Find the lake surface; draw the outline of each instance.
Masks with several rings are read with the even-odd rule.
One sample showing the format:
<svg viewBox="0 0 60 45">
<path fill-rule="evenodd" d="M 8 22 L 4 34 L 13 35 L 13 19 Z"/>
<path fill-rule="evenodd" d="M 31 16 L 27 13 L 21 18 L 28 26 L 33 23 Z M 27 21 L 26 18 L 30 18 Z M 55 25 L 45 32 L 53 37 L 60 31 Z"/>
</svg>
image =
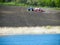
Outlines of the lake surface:
<svg viewBox="0 0 60 45">
<path fill-rule="evenodd" d="M 39 35 L 12 35 L 8 36 L 10 35 L 6 36 L 0 36 L 0 45 L 60 45 L 60 34 L 41 34 Z"/>
</svg>

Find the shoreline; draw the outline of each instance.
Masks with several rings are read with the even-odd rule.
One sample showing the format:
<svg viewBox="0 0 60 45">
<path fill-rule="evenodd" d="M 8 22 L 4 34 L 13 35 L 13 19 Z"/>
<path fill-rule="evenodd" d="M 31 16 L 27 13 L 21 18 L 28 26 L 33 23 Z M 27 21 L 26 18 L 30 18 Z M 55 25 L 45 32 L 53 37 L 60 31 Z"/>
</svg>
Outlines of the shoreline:
<svg viewBox="0 0 60 45">
<path fill-rule="evenodd" d="M 51 10 L 50 9 L 48 9 L 47 8 L 45 9 L 44 7 L 44 10 L 46 10 L 48 12 L 48 14 L 47 13 L 41 13 L 38 15 L 38 13 L 37 14 L 35 12 L 34 13 L 32 12 L 32 13 L 30 12 L 30 13 L 29 12 L 27 13 L 26 9 L 28 9 L 26 8 L 26 9 L 25 8 L 22 8 L 22 7 L 20 8 L 20 6 L 18 7 L 17 5 L 15 8 L 14 6 L 3 6 L 2 7 L 0 6 L 1 9 L 0 9 L 1 11 L 0 11 L 1 13 L 0 14 L 1 14 L 1 17 L 4 17 L 0 19 L 4 19 L 3 21 L 1 21 L 1 26 L 4 25 L 3 27 L 0 27 L 0 35 L 15 35 L 15 34 L 59 34 L 60 33 L 60 25 L 59 24 L 60 24 L 60 21 L 59 21 L 60 18 L 59 16 L 60 16 L 60 11 L 58 10 L 56 11 L 56 10 L 52 10 L 52 9 Z M 16 26 L 17 25 L 17 26 L 20 26 L 21 25 L 22 26 L 22 25 L 25 26 L 25 24 L 30 26 L 31 25 L 34 24 L 34 23 L 37 24 L 38 26 L 35 27 L 13 27 L 13 26 Z M 57 26 L 44 26 L 44 24 L 48 25 L 48 24 L 51 24 L 52 23 L 52 25 L 56 25 L 57 24 Z M 25 9 L 24 14 L 23 14 L 23 11 L 21 11 L 22 12 L 22 14 L 20 14 L 20 10 L 19 9 L 22 9 L 22 10 Z M 4 27 L 4 26 L 6 26 L 6 24 L 7 24 L 7 26 L 12 26 L 12 27 Z M 43 24 L 43 26 L 40 27 L 40 25 L 39 24 Z M 25 13 L 30 14 L 30 15 L 25 15 Z M 20 19 L 23 19 L 21 20 L 21 24 L 20 24 Z M 5 7 L 4 9 L 3 7 Z M 11 12 L 12 10 L 13 12 Z M 49 13 L 50 11 L 51 13 Z M 7 19 L 9 19 L 8 21 Z M 6 10 L 4 11 L 4 10 Z M 51 15 L 51 14 L 53 14 Z M 59 14 L 57 15 L 57 14 Z M 32 16 L 32 15 L 34 15 Z M 41 16 L 39 17 L 39 16 Z M 11 19 L 11 18 L 13 18 Z M 50 23 L 50 22 L 52 22 Z M 17 24 L 15 25 L 15 24 Z M 47 10 L 46 9 L 47 9 Z M 25 12 L 26 11 L 26 12 Z M 31 14 L 30 13 L 31 13 Z M 33 13 L 33 14 L 32 13 Z M 35 15 L 36 14 L 36 15 Z M 9 16 L 8 15 L 9 15 Z M 49 15 L 50 15 L 50 16 Z M 32 19 L 31 19 L 32 18 Z M 11 19 L 11 20 L 10 19 Z M 13 20 L 12 19 L 13 19 Z M 40 21 L 40 22 L 39 21 Z M 45 22 L 46 21 L 46 22 Z M 19 23 L 18 23 L 19 22 Z M 38 23 L 39 22 L 39 23 Z M 7 24 L 8 23 L 8 24 Z M 59 26 L 58 26 L 59 25 Z"/>
<path fill-rule="evenodd" d="M 0 27 L 0 36 L 7 35 L 16 35 L 16 34 L 21 35 L 24 34 L 22 35 L 27 34 L 60 34 L 60 26 L 45 26 L 47 27 L 43 26 L 41 27 Z"/>
</svg>

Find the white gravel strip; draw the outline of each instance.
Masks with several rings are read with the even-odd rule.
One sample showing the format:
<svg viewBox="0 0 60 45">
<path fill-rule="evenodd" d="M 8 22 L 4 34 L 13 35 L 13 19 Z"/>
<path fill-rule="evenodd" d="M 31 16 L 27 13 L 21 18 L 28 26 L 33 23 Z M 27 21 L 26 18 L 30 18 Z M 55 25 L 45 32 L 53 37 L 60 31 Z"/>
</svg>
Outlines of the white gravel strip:
<svg viewBox="0 0 60 45">
<path fill-rule="evenodd" d="M 6 35 L 10 35 L 23 34 L 59 34 L 60 32 L 60 26 L 43 26 L 41 27 L 0 27 L 0 36 Z"/>
</svg>

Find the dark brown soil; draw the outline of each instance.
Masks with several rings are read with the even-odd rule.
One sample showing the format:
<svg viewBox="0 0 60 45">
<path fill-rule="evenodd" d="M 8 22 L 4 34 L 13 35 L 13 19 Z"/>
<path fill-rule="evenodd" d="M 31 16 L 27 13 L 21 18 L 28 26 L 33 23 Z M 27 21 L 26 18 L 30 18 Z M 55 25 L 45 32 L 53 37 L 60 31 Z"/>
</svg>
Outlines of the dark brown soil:
<svg viewBox="0 0 60 45">
<path fill-rule="evenodd" d="M 31 12 L 27 11 L 27 8 L 25 7 L 11 6 L 0 6 L 0 27 L 19 27 L 32 26 L 45 26 L 49 25 L 54 26 L 60 26 L 60 11 L 56 11 L 55 9 L 55 12 L 52 10 L 49 11 L 48 9 L 47 13 L 35 12 L 29 11 Z M 46 10 L 46 9 L 45 8 L 45 10 Z M 51 13 L 48 13 L 49 12 Z"/>
</svg>

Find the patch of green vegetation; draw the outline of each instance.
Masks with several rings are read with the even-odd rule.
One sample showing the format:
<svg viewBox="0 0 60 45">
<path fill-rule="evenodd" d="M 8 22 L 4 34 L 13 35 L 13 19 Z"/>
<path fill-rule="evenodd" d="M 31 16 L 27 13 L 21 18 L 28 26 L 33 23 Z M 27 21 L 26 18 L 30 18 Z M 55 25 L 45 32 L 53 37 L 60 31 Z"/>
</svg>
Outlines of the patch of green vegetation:
<svg viewBox="0 0 60 45">
<path fill-rule="evenodd" d="M 0 5 L 14 5 L 16 4 L 12 2 L 6 3 L 7 2 L 3 3 L 0 3 Z"/>
<path fill-rule="evenodd" d="M 47 29 L 51 29 L 53 27 L 51 26 L 46 26 Z"/>
<path fill-rule="evenodd" d="M 23 6 L 25 7 L 30 6 L 23 3 L 21 5 L 21 3 L 9 2 L 8 3 L 6 2 L 4 3 L 0 3 L 0 5 L 11 6 Z"/>
<path fill-rule="evenodd" d="M 56 10 L 60 10 L 60 8 L 53 8 Z"/>
<path fill-rule="evenodd" d="M 60 0 L 0 0 L 0 3 L 4 5 L 9 5 L 7 6 L 11 5 L 12 7 L 12 5 L 19 6 L 33 6 L 46 7 L 60 7 Z M 11 4 L 11 2 L 12 2 L 12 3 Z"/>
<path fill-rule="evenodd" d="M 27 5 L 31 5 L 29 6 L 33 5 L 31 6 L 37 6 L 46 7 L 44 6 L 51 7 L 60 7 L 60 0 L 0 0 L 0 2 L 5 3 L 12 2 L 16 3 L 11 5 L 21 5 L 19 4 L 23 5 L 21 4 Z M 10 5 L 12 4 L 7 4 Z"/>
</svg>

